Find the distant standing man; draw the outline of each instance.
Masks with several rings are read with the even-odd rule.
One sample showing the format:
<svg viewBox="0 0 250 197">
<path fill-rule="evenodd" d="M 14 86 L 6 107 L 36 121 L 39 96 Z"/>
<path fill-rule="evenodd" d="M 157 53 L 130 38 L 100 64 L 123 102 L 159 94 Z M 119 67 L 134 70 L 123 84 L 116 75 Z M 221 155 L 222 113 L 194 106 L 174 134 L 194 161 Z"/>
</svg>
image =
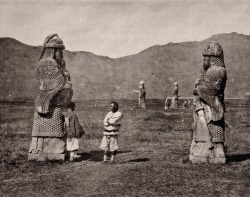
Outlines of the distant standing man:
<svg viewBox="0 0 250 197">
<path fill-rule="evenodd" d="M 189 108 L 188 103 L 186 100 L 184 100 L 183 105 L 183 109 L 188 109 Z"/>
<path fill-rule="evenodd" d="M 171 97 L 167 97 L 165 102 L 165 106 L 164 107 L 165 111 L 168 110 L 169 110 L 171 104 L 171 100 L 172 98 Z"/>
<path fill-rule="evenodd" d="M 123 117 L 123 115 L 119 110 L 118 112 L 119 107 L 117 102 L 113 101 L 112 103 L 111 101 L 111 110 L 105 117 L 103 122 L 104 124 L 104 129 L 103 136 L 100 147 L 104 152 L 104 156 L 103 161 L 105 163 L 107 163 L 108 159 L 108 152 L 112 153 L 111 154 L 111 163 L 114 163 L 116 152 L 117 154 L 118 144 L 118 139 L 119 131 L 121 124 L 120 122 Z"/>
</svg>

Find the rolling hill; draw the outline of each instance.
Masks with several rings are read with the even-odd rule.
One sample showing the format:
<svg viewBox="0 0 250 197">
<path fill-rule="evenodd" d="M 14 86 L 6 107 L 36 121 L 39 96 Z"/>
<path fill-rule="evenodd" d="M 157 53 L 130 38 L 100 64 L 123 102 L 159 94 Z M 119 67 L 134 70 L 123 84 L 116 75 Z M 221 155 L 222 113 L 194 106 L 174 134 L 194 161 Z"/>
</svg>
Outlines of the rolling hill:
<svg viewBox="0 0 250 197">
<path fill-rule="evenodd" d="M 179 92 L 181 96 L 191 96 L 195 79 L 199 76 L 199 72 L 202 66 L 203 61 L 202 52 L 204 48 L 211 40 L 219 42 L 223 46 L 225 62 L 228 74 L 228 80 L 225 95 L 230 98 L 242 96 L 245 92 L 250 91 L 249 84 L 250 76 L 250 36 L 236 33 L 218 34 L 199 42 L 169 43 L 165 45 L 156 45 L 146 49 L 137 54 L 114 59 L 108 57 L 100 56 L 87 52 L 72 52 L 65 50 L 64 55 L 67 69 L 70 71 L 74 90 L 74 99 L 88 100 L 93 99 L 136 99 L 137 95 L 131 91 L 138 88 L 139 80 L 144 80 L 147 91 L 147 97 L 152 98 L 163 99 L 171 95 L 172 85 L 176 80 L 179 84 Z M 38 59 L 42 50 L 42 46 L 30 46 L 22 43 L 12 38 L 0 38 L 0 75 L 1 79 L 0 86 L 1 93 L 0 100 L 30 99 L 34 99 L 37 92 L 38 84 L 36 77 L 36 68 Z"/>
</svg>

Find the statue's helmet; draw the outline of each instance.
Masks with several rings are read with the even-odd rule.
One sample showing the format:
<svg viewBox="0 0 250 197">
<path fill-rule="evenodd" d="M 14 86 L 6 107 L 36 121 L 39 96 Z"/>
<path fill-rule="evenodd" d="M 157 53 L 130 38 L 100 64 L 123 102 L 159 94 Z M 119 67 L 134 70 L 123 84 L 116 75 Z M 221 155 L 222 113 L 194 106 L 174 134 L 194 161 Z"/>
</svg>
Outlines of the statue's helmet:
<svg viewBox="0 0 250 197">
<path fill-rule="evenodd" d="M 58 37 L 58 34 L 49 34 L 51 35 L 47 36 L 43 44 L 44 48 L 54 48 L 63 50 L 65 49 L 65 45 L 64 47 L 62 39 Z"/>
<path fill-rule="evenodd" d="M 140 85 L 144 85 L 144 81 L 142 81 L 144 80 L 140 81 Z"/>
<path fill-rule="evenodd" d="M 47 36 L 43 44 L 43 50 L 40 57 L 37 67 L 37 77 L 39 81 L 40 89 L 36 102 L 36 109 L 38 113 L 40 113 L 44 114 L 48 113 L 50 109 L 49 108 L 50 104 L 54 97 L 58 92 L 59 90 L 63 89 L 66 80 L 64 75 L 63 70 L 65 66 L 65 62 L 63 61 L 59 64 L 55 57 L 56 53 L 59 50 L 61 54 L 62 52 L 65 48 L 62 41 L 58 36 L 57 34 L 52 34 L 48 36 Z M 71 88 L 71 83 L 67 84 L 66 88 Z"/>
<path fill-rule="evenodd" d="M 212 56 L 219 57 L 223 59 L 223 50 L 221 46 L 218 42 L 212 41 L 210 41 L 210 44 L 206 46 L 206 48 L 204 50 L 202 55 L 205 56 Z"/>
<path fill-rule="evenodd" d="M 178 82 L 176 82 L 175 81 L 174 86 L 178 86 Z"/>
<path fill-rule="evenodd" d="M 45 39 L 45 40 L 43 44 L 43 50 L 39 59 L 39 60 L 43 58 L 52 57 L 54 56 L 56 50 L 64 50 L 65 48 L 65 47 L 61 38 L 58 37 L 58 34 L 52 34 L 48 35 Z"/>
</svg>

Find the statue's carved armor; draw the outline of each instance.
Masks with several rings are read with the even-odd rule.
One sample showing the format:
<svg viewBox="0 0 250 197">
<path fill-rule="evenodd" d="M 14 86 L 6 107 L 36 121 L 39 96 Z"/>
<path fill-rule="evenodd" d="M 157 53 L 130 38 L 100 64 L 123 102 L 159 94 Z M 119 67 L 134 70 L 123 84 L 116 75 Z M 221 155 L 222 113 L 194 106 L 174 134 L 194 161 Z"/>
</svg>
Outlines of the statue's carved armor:
<svg viewBox="0 0 250 197">
<path fill-rule="evenodd" d="M 213 145 L 210 144 L 209 147 L 212 151 L 210 157 L 215 151 L 220 153 L 216 155 L 220 157 L 225 157 L 224 151 L 223 144 L 225 140 L 225 128 L 224 115 L 225 111 L 224 100 L 224 92 L 226 85 L 227 75 L 225 67 L 224 60 L 223 50 L 219 43 L 212 41 L 205 49 L 203 53 L 204 59 L 204 64 L 200 74 L 200 79 L 196 81 L 194 90 L 195 100 L 194 123 L 193 143 L 206 142 L 206 143 L 210 140 L 215 145 L 213 150 Z M 196 152 L 194 146 L 191 149 L 191 154 Z M 205 130 L 202 121 L 203 116 L 206 126 Z M 203 115 L 199 115 L 199 110 L 202 110 Z M 219 147 L 216 151 L 217 145 Z"/>
<path fill-rule="evenodd" d="M 178 84 L 176 81 L 174 84 L 174 87 L 172 91 L 172 96 L 173 96 L 171 104 L 171 108 L 177 108 L 178 106 Z"/>
<path fill-rule="evenodd" d="M 176 82 L 174 83 L 174 87 L 172 93 L 172 94 L 175 100 L 179 99 L 178 98 L 178 83 Z"/>
<path fill-rule="evenodd" d="M 52 137 L 60 138 L 64 136 L 64 130 L 63 126 L 64 122 L 62 114 L 62 111 L 65 106 L 70 103 L 73 95 L 72 84 L 71 84 L 69 72 L 65 69 L 65 62 L 63 58 L 63 52 L 62 52 L 65 48 L 62 41 L 57 34 L 52 34 L 47 37 L 44 42 L 43 46 L 43 50 L 38 63 L 37 68 L 37 77 L 39 81 L 39 92 L 36 99 L 35 106 L 35 111 L 32 135 L 33 138 L 32 141 L 39 141 L 39 137 L 43 138 L 47 137 L 54 138 Z M 31 144 L 30 152 L 37 152 L 42 150 L 37 150 L 37 146 L 36 142 Z"/>
<path fill-rule="evenodd" d="M 216 42 L 211 42 L 205 49 L 202 56 L 207 57 L 206 63 L 205 61 L 203 70 L 201 71 L 201 75 L 199 83 L 197 85 L 196 89 L 199 96 L 203 102 L 205 107 L 205 115 L 208 121 L 208 125 L 210 132 L 211 137 L 213 142 L 224 142 L 224 92 L 226 84 L 227 76 L 224 61 L 224 57 L 222 47 Z M 208 117 L 208 105 L 211 110 L 211 117 Z M 203 140 L 197 137 L 196 137 L 196 141 Z"/>
</svg>

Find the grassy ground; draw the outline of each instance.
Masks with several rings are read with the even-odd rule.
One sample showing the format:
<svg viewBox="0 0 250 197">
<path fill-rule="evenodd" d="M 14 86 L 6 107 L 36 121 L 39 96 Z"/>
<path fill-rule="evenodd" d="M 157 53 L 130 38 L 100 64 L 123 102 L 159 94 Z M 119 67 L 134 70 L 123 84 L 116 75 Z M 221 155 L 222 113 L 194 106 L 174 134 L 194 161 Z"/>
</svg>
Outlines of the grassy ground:
<svg viewBox="0 0 250 197">
<path fill-rule="evenodd" d="M 164 111 L 162 102 L 155 100 L 150 102 L 146 111 L 134 107 L 137 102 L 121 100 L 119 104 L 124 117 L 119 139 L 119 150 L 115 164 L 101 165 L 102 153 L 98 147 L 102 136 L 102 121 L 109 109 L 109 101 L 99 101 L 77 102 L 76 112 L 86 132 L 84 136 L 80 141 L 80 153 L 82 157 L 78 162 L 27 162 L 28 149 L 31 141 L 31 133 L 34 109 L 33 104 L 14 105 L 6 104 L 0 106 L 0 122 L 1 126 L 0 137 L 1 142 L 0 153 L 1 162 L 0 167 L 0 190 L 1 196 L 250 196 L 250 142 L 249 138 L 250 118 L 250 113 L 249 109 L 228 108 L 226 115 L 226 129 L 227 165 L 192 165 L 187 160 L 190 144 L 190 136 L 192 120 L 192 111 L 187 109 Z"/>
</svg>

